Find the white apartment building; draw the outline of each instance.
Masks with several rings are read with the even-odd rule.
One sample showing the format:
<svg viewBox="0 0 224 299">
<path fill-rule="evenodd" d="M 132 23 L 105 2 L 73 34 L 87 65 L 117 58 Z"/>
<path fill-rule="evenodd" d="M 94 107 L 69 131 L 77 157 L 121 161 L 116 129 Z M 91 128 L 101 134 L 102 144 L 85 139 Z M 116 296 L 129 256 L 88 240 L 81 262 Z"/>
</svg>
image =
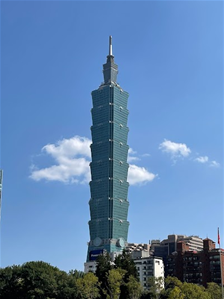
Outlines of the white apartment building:
<svg viewBox="0 0 224 299">
<path fill-rule="evenodd" d="M 134 260 L 138 273 L 140 281 L 143 287 L 143 288 L 147 289 L 148 285 L 147 282 L 149 278 L 149 277 L 153 277 L 157 278 L 162 277 L 162 283 L 161 288 L 164 288 L 164 268 L 163 259 L 158 257 L 149 256 L 149 257 L 137 259 Z"/>
</svg>

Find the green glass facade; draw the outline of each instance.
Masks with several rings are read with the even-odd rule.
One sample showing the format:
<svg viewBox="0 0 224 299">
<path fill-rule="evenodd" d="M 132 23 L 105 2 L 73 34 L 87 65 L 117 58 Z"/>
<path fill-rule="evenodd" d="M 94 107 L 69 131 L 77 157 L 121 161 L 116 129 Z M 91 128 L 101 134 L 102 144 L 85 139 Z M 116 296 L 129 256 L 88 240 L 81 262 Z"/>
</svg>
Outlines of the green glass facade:
<svg viewBox="0 0 224 299">
<path fill-rule="evenodd" d="M 128 167 L 127 159 L 128 151 L 127 139 L 129 130 L 127 126 L 128 112 L 127 107 L 128 93 L 122 90 L 122 88 L 117 84 L 116 79 L 118 71 L 117 66 L 114 62 L 114 57 L 111 50 L 108 55 L 106 64 L 103 65 L 104 83 L 96 90 L 92 91 L 92 99 L 93 107 L 91 111 L 92 115 L 92 125 L 91 129 L 92 139 L 91 149 L 92 161 L 90 164 L 91 174 L 90 190 L 91 196 L 89 203 L 91 220 L 89 221 L 90 239 L 88 247 L 87 261 L 92 260 L 103 250 L 107 250 L 108 252 L 121 251 L 124 247 L 127 239 L 129 223 L 127 219 L 129 202 L 127 198 L 129 185 L 127 181 Z"/>
</svg>

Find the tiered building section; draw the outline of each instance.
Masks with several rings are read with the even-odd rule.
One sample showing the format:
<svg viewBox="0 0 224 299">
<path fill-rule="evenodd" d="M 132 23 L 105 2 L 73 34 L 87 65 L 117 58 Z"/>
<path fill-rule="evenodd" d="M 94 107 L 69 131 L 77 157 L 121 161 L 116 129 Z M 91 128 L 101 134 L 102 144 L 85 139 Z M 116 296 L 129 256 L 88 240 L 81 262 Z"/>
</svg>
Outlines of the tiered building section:
<svg viewBox="0 0 224 299">
<path fill-rule="evenodd" d="M 117 80 L 118 67 L 114 61 L 114 57 L 112 53 L 112 40 L 110 36 L 109 51 L 107 58 L 107 62 L 103 66 L 104 81 L 98 89 L 92 92 L 92 99 L 93 107 L 91 111 L 92 115 L 92 125 L 91 129 L 92 139 L 91 149 L 92 161 L 90 164 L 91 172 L 91 178 L 90 187 L 91 197 L 89 203 L 91 220 L 89 221 L 90 239 L 88 246 L 87 262 L 94 261 L 105 249 L 108 253 L 121 251 L 126 246 L 129 223 L 127 219 L 129 202 L 127 198 L 129 185 L 127 181 L 128 167 L 127 159 L 128 151 L 127 139 L 129 130 L 127 126 L 128 112 L 127 106 L 128 94 L 118 85 Z"/>
</svg>

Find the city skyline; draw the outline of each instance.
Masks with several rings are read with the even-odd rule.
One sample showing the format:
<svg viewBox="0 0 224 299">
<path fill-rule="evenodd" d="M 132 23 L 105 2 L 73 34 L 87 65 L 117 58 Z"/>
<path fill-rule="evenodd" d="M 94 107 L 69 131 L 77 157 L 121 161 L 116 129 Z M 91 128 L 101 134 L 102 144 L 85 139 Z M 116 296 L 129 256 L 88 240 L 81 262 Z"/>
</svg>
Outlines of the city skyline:
<svg viewBox="0 0 224 299">
<path fill-rule="evenodd" d="M 75 269 L 82 270 L 86 255 L 86 243 L 88 239 L 89 202 L 90 161 L 91 91 L 100 85 L 102 64 L 108 49 L 108 36 L 112 34 L 114 54 L 120 71 L 118 80 L 123 88 L 129 92 L 129 152 L 128 161 L 130 165 L 128 176 L 130 204 L 128 218 L 130 224 L 128 242 L 147 243 L 149 239 L 164 239 L 169 234 L 198 235 L 203 238 L 209 237 L 217 243 L 217 227 L 220 227 L 221 244 L 223 244 L 223 156 L 222 49 L 222 3 L 197 2 L 173 3 L 161 1 L 137 4 L 121 2 L 119 13 L 112 3 L 99 4 L 89 3 L 86 9 L 82 3 L 2 3 L 2 61 L 1 146 L 2 152 L 0 168 L 4 171 L 3 197 L 1 231 L 1 263 L 3 267 L 32 260 L 43 260 L 64 270 Z M 118 23 L 103 27 L 99 19 L 109 11 L 118 15 Z M 131 23 L 134 16 L 138 23 Z"/>
</svg>

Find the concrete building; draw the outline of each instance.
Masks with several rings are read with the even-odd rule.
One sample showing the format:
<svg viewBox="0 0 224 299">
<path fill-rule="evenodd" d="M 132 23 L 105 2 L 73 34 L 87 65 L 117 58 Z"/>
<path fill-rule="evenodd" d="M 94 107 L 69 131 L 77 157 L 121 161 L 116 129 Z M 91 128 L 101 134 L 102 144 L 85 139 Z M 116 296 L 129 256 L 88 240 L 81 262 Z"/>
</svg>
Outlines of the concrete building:
<svg viewBox="0 0 224 299">
<path fill-rule="evenodd" d="M 177 244 L 179 241 L 183 241 L 184 243 L 188 245 L 191 250 L 200 251 L 203 249 L 203 240 L 197 236 L 192 236 L 178 235 L 174 234 L 172 235 L 168 235 L 168 238 L 161 241 L 159 240 L 152 240 L 150 245 L 150 249 L 153 255 L 158 257 L 162 257 L 163 259 L 165 271 L 165 276 L 166 278 L 169 274 L 167 266 L 167 260 L 168 256 L 177 251 Z"/>
<path fill-rule="evenodd" d="M 150 250 L 150 244 L 140 243 L 128 243 L 126 249 L 130 254 L 136 265 L 140 281 L 143 287 L 146 289 L 148 288 L 148 281 L 149 277 L 162 278 L 162 281 L 161 288 L 164 288 L 164 265 L 163 260 L 161 257 L 157 257 L 153 256 L 151 251 Z"/>
<path fill-rule="evenodd" d="M 181 241 L 182 241 L 189 246 L 189 250 L 196 251 L 202 251 L 203 249 L 203 242 L 202 238 L 199 238 L 199 236 L 190 236 L 188 237 L 186 236 L 182 238 L 178 238 L 178 242 Z"/>
<path fill-rule="evenodd" d="M 194 250 L 199 251 L 203 249 L 203 242 L 202 238 L 199 238 L 199 236 L 192 236 L 178 235 L 174 234 L 172 235 L 168 235 L 168 238 L 161 241 L 159 240 L 152 240 L 151 243 L 151 250 L 153 250 L 157 256 L 158 251 L 159 252 L 166 252 L 167 255 L 171 254 L 177 250 L 177 242 L 182 241 L 189 245 L 190 250 Z"/>
<path fill-rule="evenodd" d="M 87 262 L 92 262 L 105 250 L 110 253 L 123 251 L 127 243 L 127 239 L 129 223 L 127 218 L 129 203 L 127 198 L 129 184 L 127 181 L 128 167 L 127 158 L 129 146 L 127 145 L 128 129 L 127 125 L 128 113 L 127 105 L 128 93 L 121 88 L 117 82 L 118 67 L 114 61 L 114 57 L 112 53 L 112 39 L 110 36 L 109 47 L 109 54 L 106 62 L 103 66 L 104 81 L 99 88 L 91 93 L 93 106 L 91 110 L 93 124 L 91 128 L 92 139 L 91 150 L 92 161 L 90 164 L 91 174 L 90 189 L 91 197 L 89 202 L 90 210 L 90 219 L 89 223 L 90 239 L 88 243 Z"/>
<path fill-rule="evenodd" d="M 160 278 L 162 279 L 161 288 L 164 288 L 164 268 L 163 259 L 158 257 L 154 257 L 152 256 L 150 257 L 134 259 L 138 273 L 140 281 L 143 287 L 146 289 L 148 288 L 148 279 L 151 277 Z"/>
<path fill-rule="evenodd" d="M 215 242 L 207 238 L 203 240 L 203 250 L 201 251 L 190 250 L 190 246 L 183 241 L 177 242 L 177 251 L 175 254 L 169 255 L 167 260 L 168 264 L 168 274 L 171 276 L 175 276 L 183 282 L 196 283 L 202 285 L 206 287 L 208 282 L 213 282 L 221 284 L 221 266 L 222 268 L 222 273 L 224 273 L 224 250 L 215 248 Z M 224 285 L 224 279 L 222 276 L 222 282 Z"/>
</svg>

